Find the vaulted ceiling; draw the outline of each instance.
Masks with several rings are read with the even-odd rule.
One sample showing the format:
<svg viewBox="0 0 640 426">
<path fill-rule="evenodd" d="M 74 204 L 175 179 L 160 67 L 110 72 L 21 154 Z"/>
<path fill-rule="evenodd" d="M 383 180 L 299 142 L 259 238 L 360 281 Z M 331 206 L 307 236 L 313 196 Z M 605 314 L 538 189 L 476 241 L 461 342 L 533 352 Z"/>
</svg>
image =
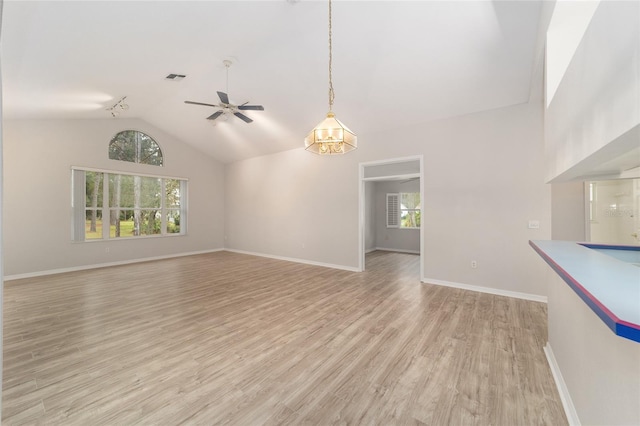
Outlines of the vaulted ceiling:
<svg viewBox="0 0 640 426">
<path fill-rule="evenodd" d="M 3 113 L 5 119 L 113 119 L 106 109 L 124 96 L 130 108 L 119 116 L 140 118 L 221 161 L 228 162 L 299 147 L 309 130 L 322 120 L 328 109 L 328 10 L 326 1 L 54 1 L 32 2 L 5 0 L 1 33 Z M 528 102 L 534 70 L 541 1 L 333 1 L 334 84 L 336 95 L 334 111 L 353 131 L 359 134 Z M 254 122 L 247 124 L 234 117 L 215 123 L 205 119 L 216 109 L 183 103 L 188 100 L 217 104 L 216 91 L 227 91 L 225 58 L 234 62 L 229 71 L 228 92 L 232 101 L 264 105 L 265 112 L 247 111 Z M 164 78 L 171 73 L 187 75 L 181 82 Z"/>
</svg>

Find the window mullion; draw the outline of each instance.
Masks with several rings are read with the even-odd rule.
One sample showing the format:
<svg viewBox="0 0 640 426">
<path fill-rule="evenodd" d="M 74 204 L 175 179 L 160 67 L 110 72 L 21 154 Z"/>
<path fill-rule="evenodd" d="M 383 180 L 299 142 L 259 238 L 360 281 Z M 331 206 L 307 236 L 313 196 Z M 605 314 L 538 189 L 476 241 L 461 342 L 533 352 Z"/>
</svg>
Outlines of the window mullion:
<svg viewBox="0 0 640 426">
<path fill-rule="evenodd" d="M 179 208 L 180 228 L 180 232 L 182 235 L 186 235 L 188 228 L 188 219 L 187 212 L 189 200 L 188 188 L 187 185 L 186 180 L 180 180 L 180 193 Z"/>
<path fill-rule="evenodd" d="M 72 231 L 72 239 L 75 241 L 84 241 L 86 237 L 86 173 L 83 171 L 74 171 L 72 173 L 72 212 L 73 216 Z"/>
<path fill-rule="evenodd" d="M 160 235 L 165 235 L 167 228 L 167 220 L 166 197 L 166 184 L 165 179 L 161 179 L 161 231 Z"/>
<path fill-rule="evenodd" d="M 110 231 L 111 211 L 109 203 L 109 173 L 103 173 L 103 189 L 102 212 L 102 238 L 106 240 L 110 238 Z"/>
</svg>

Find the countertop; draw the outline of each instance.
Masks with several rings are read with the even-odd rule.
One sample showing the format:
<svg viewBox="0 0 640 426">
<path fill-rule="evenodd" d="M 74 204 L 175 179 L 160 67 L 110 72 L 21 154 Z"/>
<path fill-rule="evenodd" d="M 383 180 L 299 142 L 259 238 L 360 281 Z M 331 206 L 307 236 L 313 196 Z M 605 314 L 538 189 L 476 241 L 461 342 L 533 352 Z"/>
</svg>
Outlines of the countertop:
<svg viewBox="0 0 640 426">
<path fill-rule="evenodd" d="M 601 319 L 617 335 L 640 342 L 640 267 L 598 251 L 597 249 L 640 251 L 640 247 L 603 245 L 565 241 L 545 241 L 537 240 L 529 242 L 533 248 Z"/>
</svg>

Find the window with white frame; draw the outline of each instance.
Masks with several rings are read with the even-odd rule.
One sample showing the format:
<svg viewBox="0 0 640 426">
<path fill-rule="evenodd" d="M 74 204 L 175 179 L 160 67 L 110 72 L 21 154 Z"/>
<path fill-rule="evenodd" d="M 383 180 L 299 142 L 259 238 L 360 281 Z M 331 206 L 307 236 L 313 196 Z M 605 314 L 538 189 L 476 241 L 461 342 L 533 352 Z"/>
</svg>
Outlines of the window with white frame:
<svg viewBox="0 0 640 426">
<path fill-rule="evenodd" d="M 387 227 L 390 228 L 397 227 L 395 228 L 415 229 L 420 228 L 421 220 L 421 202 L 419 193 L 387 193 Z"/>
<path fill-rule="evenodd" d="M 184 235 L 186 231 L 186 207 L 187 179 L 140 175 L 75 168 L 72 171 L 73 241 L 85 241 L 149 236 L 174 235 Z"/>
</svg>

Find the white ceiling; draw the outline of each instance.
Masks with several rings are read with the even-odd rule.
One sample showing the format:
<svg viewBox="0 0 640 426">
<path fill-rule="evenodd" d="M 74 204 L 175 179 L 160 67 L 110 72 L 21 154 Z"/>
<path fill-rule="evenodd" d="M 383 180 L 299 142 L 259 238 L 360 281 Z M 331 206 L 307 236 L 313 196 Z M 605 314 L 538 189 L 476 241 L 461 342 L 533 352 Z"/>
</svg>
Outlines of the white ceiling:
<svg viewBox="0 0 640 426">
<path fill-rule="evenodd" d="M 10 119 L 113 119 L 105 109 L 124 95 L 131 108 L 120 117 L 139 117 L 224 163 L 302 146 L 304 136 L 326 115 L 328 83 L 327 3 L 323 1 L 106 1 L 55 1 L 33 2 L 5 0 L 1 35 L 2 53 L 3 116 Z M 333 11 L 335 114 L 357 134 L 528 102 L 534 66 L 541 1 L 334 1 Z M 255 121 L 248 125 L 234 117 L 215 126 L 207 118 L 216 109 L 184 104 L 184 100 L 218 103 L 216 90 L 226 91 L 226 75 L 222 60 L 230 58 L 235 62 L 229 72 L 229 94 L 232 101 L 264 105 L 265 111 L 246 112 Z M 177 82 L 164 79 L 170 73 L 187 74 L 186 79 Z"/>
</svg>

